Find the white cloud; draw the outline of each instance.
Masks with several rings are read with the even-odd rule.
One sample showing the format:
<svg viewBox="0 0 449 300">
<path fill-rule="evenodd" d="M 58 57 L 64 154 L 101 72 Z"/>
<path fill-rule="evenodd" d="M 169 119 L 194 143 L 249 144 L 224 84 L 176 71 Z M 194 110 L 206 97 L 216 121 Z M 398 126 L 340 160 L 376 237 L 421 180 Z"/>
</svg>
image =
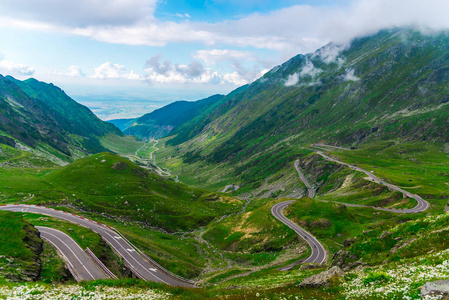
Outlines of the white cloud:
<svg viewBox="0 0 449 300">
<path fill-rule="evenodd" d="M 349 47 L 349 44 L 338 44 L 330 43 L 321 48 L 317 51 L 314 53 L 313 57 L 318 56 L 326 63 L 328 64 L 334 62 L 342 62 L 343 58 L 339 58 L 339 56 L 341 52 Z"/>
<path fill-rule="evenodd" d="M 70 65 L 66 72 L 60 72 L 56 70 L 49 73 L 51 73 L 51 74 L 64 76 L 71 77 L 84 77 L 85 75 L 79 66 L 75 65 Z"/>
<path fill-rule="evenodd" d="M 289 75 L 286 82 L 283 84 L 287 87 L 296 85 L 299 81 L 299 75 L 298 73 L 294 73 L 294 74 Z"/>
<path fill-rule="evenodd" d="M 261 71 L 255 71 L 244 74 L 243 75 L 237 71 L 232 73 L 228 73 L 223 76 L 222 77 L 222 83 L 230 83 L 239 86 L 251 83 L 262 76 L 270 70 L 266 69 L 265 69 Z"/>
<path fill-rule="evenodd" d="M 217 72 L 203 66 L 200 62 L 194 61 L 188 64 L 174 64 L 168 60 L 163 60 L 163 55 L 156 55 L 148 60 L 146 64 L 145 75 L 145 79 L 150 83 L 182 84 L 187 83 L 197 83 L 224 84 L 243 85 L 251 82 L 258 78 L 267 72 L 267 69 L 260 71 L 256 69 L 249 70 L 243 67 L 236 62 L 232 67 L 236 71 L 227 73 L 223 75 Z"/>
<path fill-rule="evenodd" d="M 7 60 L 2 59 L 4 60 L 0 60 L 0 71 L 3 75 L 22 76 L 31 76 L 35 73 L 35 69 L 33 67 L 26 65 L 17 63 Z"/>
<path fill-rule="evenodd" d="M 357 81 L 361 79 L 355 75 L 355 70 L 353 69 L 347 69 L 345 75 L 343 76 L 343 80 L 346 81 Z"/>
<path fill-rule="evenodd" d="M 157 0 L 56 0 L 2 0 L 0 3 L 0 11 L 6 16 L 23 20 L 41 22 L 60 25 L 70 27 L 81 27 L 101 25 L 109 26 L 134 24 L 140 21 L 152 19 Z"/>
<path fill-rule="evenodd" d="M 151 83 L 157 82 L 158 83 L 215 83 L 220 82 L 218 72 L 213 72 L 209 69 L 204 67 L 201 63 L 194 61 L 189 64 L 174 64 L 167 60 L 162 61 L 163 56 L 159 54 L 151 58 L 146 62 L 145 75 L 146 80 Z"/>
<path fill-rule="evenodd" d="M 200 50 L 196 52 L 193 56 L 196 60 L 197 59 L 203 60 L 206 64 L 210 65 L 214 65 L 220 62 L 231 61 L 239 61 L 243 60 L 248 61 L 254 61 L 255 58 L 252 52 L 248 51 L 244 51 L 224 49 L 213 49 L 211 50 Z"/>
<path fill-rule="evenodd" d="M 187 13 L 182 14 L 180 13 L 176 13 L 175 15 L 180 18 L 191 18 L 191 16 Z"/>
<path fill-rule="evenodd" d="M 80 67 L 75 65 L 71 65 L 68 69 L 67 76 L 74 77 L 84 77 L 85 75 L 82 71 Z"/>
<path fill-rule="evenodd" d="M 323 71 L 320 69 L 315 67 L 311 61 L 309 60 L 308 59 L 305 65 L 304 65 L 299 73 L 299 76 L 303 77 L 306 76 L 310 76 L 313 78 L 320 74 Z"/>
<path fill-rule="evenodd" d="M 95 73 L 92 77 L 92 78 L 97 79 L 115 79 L 138 80 L 142 80 L 141 76 L 140 76 L 133 71 L 128 71 L 125 67 L 125 66 L 118 64 L 114 64 L 110 62 L 106 62 L 99 66 L 100 67 L 95 68 Z"/>
<path fill-rule="evenodd" d="M 231 73 L 228 73 L 223 76 L 223 80 L 224 82 L 228 82 L 237 86 L 239 86 L 244 85 L 248 83 L 248 81 L 241 77 L 238 73 L 239 72 L 235 72 Z"/>
<path fill-rule="evenodd" d="M 316 84 L 319 82 L 314 82 L 315 77 L 319 75 L 323 70 L 315 67 L 313 63 L 308 59 L 307 59 L 305 63 L 298 72 L 290 75 L 288 77 L 284 84 L 286 87 L 297 85 L 301 77 L 308 77 L 308 76 L 312 77 L 312 82 L 309 84 Z"/>
<path fill-rule="evenodd" d="M 8 26 L 65 32 L 90 37 L 104 42 L 137 45 L 164 46 L 169 43 L 202 43 L 209 46 L 218 45 L 272 49 L 290 56 L 294 54 L 311 52 L 331 41 L 338 43 L 346 43 L 355 37 L 373 33 L 384 28 L 398 26 L 416 26 L 438 30 L 449 28 L 449 19 L 447 15 L 449 4 L 448 0 L 362 0 L 349 2 L 346 6 L 320 6 L 298 5 L 282 9 L 266 14 L 254 14 L 235 20 L 229 20 L 217 23 L 198 22 L 185 20 L 177 22 L 160 22 L 153 15 L 157 0 L 66 0 L 62 1 L 56 0 L 5 0 L 0 2 L 0 14 L 2 26 Z"/>
</svg>

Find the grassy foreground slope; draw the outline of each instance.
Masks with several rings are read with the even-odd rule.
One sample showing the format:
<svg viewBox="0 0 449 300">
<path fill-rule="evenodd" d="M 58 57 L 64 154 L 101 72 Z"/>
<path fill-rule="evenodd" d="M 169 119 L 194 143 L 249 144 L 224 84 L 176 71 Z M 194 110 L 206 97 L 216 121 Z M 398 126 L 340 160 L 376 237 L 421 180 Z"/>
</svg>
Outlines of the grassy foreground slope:
<svg viewBox="0 0 449 300">
<path fill-rule="evenodd" d="M 10 212 L 0 211 L 0 283 L 6 280 L 21 281 L 34 281 L 40 277 L 41 262 L 39 256 L 42 251 L 42 241 L 37 230 L 30 224 L 24 221 L 20 215 Z"/>
<path fill-rule="evenodd" d="M 165 179 L 137 166 L 129 160 L 110 153 L 100 153 L 86 158 L 80 159 L 67 166 L 58 169 L 46 175 L 44 179 L 60 187 L 61 191 L 66 191 L 72 204 L 85 210 L 104 213 L 108 216 L 138 221 L 151 226 L 162 228 L 169 231 L 186 230 L 191 230 L 205 225 L 217 217 L 228 212 L 236 211 L 242 205 L 241 201 L 228 197 L 224 197 L 202 190 L 190 188 L 182 184 Z"/>
<path fill-rule="evenodd" d="M 240 211 L 244 201 L 202 190 L 191 188 L 168 179 L 164 179 L 140 167 L 128 160 L 111 153 L 100 153 L 77 161 L 64 167 L 49 166 L 46 160 L 31 160 L 34 156 L 25 151 L 3 146 L 0 155 L 3 166 L 0 170 L 0 203 L 12 203 L 41 204 L 72 212 L 101 222 L 117 228 L 137 246 L 165 267 L 182 276 L 190 278 L 197 277 L 205 267 L 219 268 L 226 264 L 219 255 L 205 245 L 193 239 L 182 237 L 182 233 L 174 234 L 169 232 L 181 232 L 196 230 L 215 219 L 227 214 Z M 60 224 L 53 220 L 35 224 Z M 24 167 L 30 162 L 38 162 L 33 166 Z M 105 252 L 99 248 L 98 255 L 102 256 Z"/>
<path fill-rule="evenodd" d="M 160 228 L 167 231 L 182 231 L 196 229 L 225 214 L 240 210 L 243 201 L 226 196 L 222 196 L 203 190 L 188 187 L 156 175 L 138 166 L 129 160 L 107 152 L 80 159 L 64 167 L 53 169 L 27 169 L 9 168 L 2 170 L 1 175 L 4 179 L 0 183 L 0 192 L 5 196 L 3 203 L 14 201 L 15 202 L 35 203 L 55 205 L 70 205 L 86 211 L 101 213 L 124 220 L 141 222 L 147 226 Z"/>
</svg>

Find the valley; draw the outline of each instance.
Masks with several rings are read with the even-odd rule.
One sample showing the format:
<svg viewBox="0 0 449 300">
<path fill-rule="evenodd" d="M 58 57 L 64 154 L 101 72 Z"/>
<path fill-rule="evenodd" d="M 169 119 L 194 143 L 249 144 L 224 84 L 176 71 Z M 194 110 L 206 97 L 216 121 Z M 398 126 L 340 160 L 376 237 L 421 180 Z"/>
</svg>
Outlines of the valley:
<svg viewBox="0 0 449 300">
<path fill-rule="evenodd" d="M 449 150 L 447 117 L 448 67 L 447 53 L 449 40 L 446 33 L 428 35 L 410 28 L 393 28 L 355 39 L 345 47 L 329 44 L 311 53 L 297 56 L 265 73 L 262 77 L 225 95 L 216 95 L 193 102 L 178 101 L 135 119 L 102 121 L 56 86 L 31 79 L 21 81 L 9 76 L 0 78 L 0 298 L 15 293 L 26 298 L 27 292 L 45 296 L 49 293 L 99 295 L 106 290 L 109 295 L 127 295 L 131 298 L 196 299 L 419 299 L 430 281 L 449 280 L 448 204 Z"/>
</svg>

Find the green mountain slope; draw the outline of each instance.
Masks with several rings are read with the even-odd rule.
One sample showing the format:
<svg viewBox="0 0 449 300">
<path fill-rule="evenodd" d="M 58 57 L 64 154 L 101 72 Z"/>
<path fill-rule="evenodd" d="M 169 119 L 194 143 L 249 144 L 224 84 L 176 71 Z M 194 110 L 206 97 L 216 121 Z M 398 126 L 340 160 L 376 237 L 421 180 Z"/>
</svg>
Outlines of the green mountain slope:
<svg viewBox="0 0 449 300">
<path fill-rule="evenodd" d="M 35 171 L 24 172 L 13 169 L 4 170 L 1 175 L 0 190 L 3 196 L 10 201 L 23 198 L 23 195 L 35 195 L 27 203 L 50 205 L 61 204 L 69 204 L 84 211 L 95 212 L 123 220 L 141 222 L 147 226 L 161 228 L 166 231 L 192 230 L 204 225 L 225 214 L 240 211 L 243 201 L 229 197 L 225 197 L 203 190 L 192 188 L 154 174 L 138 166 L 129 160 L 109 152 L 105 152 L 79 159 L 66 166 L 55 169 L 47 169 L 44 176 Z"/>
<path fill-rule="evenodd" d="M 426 35 L 407 29 L 384 30 L 372 36 L 357 39 L 347 46 L 341 46 L 330 44 L 310 54 L 296 56 L 282 65 L 274 68 L 261 78 L 242 90 L 237 90 L 226 97 L 227 102 L 208 115 L 203 115 L 188 127 L 178 129 L 177 136 L 166 141 L 167 149 L 163 155 L 177 157 L 190 164 L 205 162 L 210 165 L 225 165 L 232 174 L 238 177 L 235 181 L 253 182 L 264 179 L 291 164 L 295 158 L 297 147 L 319 142 L 351 146 L 386 139 L 399 139 L 404 142 L 425 140 L 446 143 L 449 138 L 448 112 L 449 108 L 449 62 L 447 54 L 449 49 L 449 36 L 445 33 Z M 192 137 L 192 128 L 200 128 Z"/>
<path fill-rule="evenodd" d="M 114 125 L 122 131 L 131 126 L 132 126 L 136 119 L 135 118 L 131 118 L 129 119 L 122 119 L 108 120 L 107 122 L 112 124 Z"/>
<path fill-rule="evenodd" d="M 133 135 L 139 138 L 147 140 L 153 138 L 159 139 L 158 138 L 166 136 L 171 132 L 176 132 L 176 129 L 181 125 L 212 109 L 217 107 L 222 102 L 221 100 L 225 97 L 222 95 L 214 95 L 210 97 L 193 102 L 183 101 L 178 101 L 156 110 L 141 117 L 130 121 L 122 125 L 122 120 L 114 120 L 109 122 L 113 123 L 117 123 L 127 128 L 121 130 L 126 134 Z"/>
<path fill-rule="evenodd" d="M 109 135 L 124 136 L 114 125 L 101 121 L 86 107 L 78 103 L 65 94 L 62 90 L 52 84 L 48 84 L 32 79 L 21 81 L 17 80 L 10 76 L 4 77 L 0 75 L 0 130 L 1 142 L 11 146 L 15 146 L 15 140 L 30 148 L 45 148 L 45 152 L 58 156 L 64 160 L 68 160 L 72 157 L 78 157 L 90 153 L 94 153 L 107 150 L 101 145 L 100 140 L 103 136 Z"/>
</svg>

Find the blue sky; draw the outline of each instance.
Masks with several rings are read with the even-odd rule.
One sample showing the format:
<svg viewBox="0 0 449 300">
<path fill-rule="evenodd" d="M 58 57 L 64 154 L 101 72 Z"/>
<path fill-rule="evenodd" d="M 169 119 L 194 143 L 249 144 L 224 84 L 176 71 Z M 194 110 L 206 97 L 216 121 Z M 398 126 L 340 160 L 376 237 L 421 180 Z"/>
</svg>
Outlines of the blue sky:
<svg viewBox="0 0 449 300">
<path fill-rule="evenodd" d="M 416 0 L 233 0 L 188 0 L 182 1 L 154 0 L 1 0 L 0 5 L 0 74 L 13 76 L 20 79 L 31 77 L 58 85 L 75 99 L 91 107 L 103 119 L 138 116 L 174 100 L 197 100 L 216 93 L 227 93 L 244 84 L 252 82 L 273 67 L 300 53 L 309 53 L 330 42 L 346 44 L 355 37 L 373 33 L 382 28 L 413 25 L 428 29 L 445 29 L 449 27 L 449 6 L 445 0 L 420 1 Z"/>
</svg>

